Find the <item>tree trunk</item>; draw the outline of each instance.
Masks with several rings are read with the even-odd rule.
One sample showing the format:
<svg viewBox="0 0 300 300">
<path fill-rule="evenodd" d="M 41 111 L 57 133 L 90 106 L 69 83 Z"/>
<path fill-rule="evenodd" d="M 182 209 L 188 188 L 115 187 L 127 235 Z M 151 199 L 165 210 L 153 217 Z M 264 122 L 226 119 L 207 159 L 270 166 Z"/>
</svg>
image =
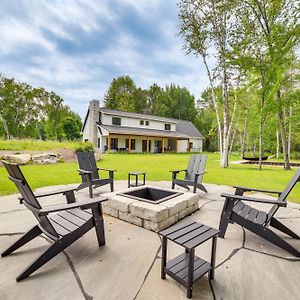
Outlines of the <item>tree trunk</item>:
<svg viewBox="0 0 300 300">
<path fill-rule="evenodd" d="M 280 138 L 279 129 L 277 125 L 276 134 L 276 156 L 277 160 L 279 158 L 280 150 Z"/>
<path fill-rule="evenodd" d="M 229 156 L 232 152 L 232 151 L 236 135 L 236 130 L 237 132 L 236 127 L 233 132 L 233 133 L 230 144 L 229 151 Z"/>
<path fill-rule="evenodd" d="M 292 112 L 292 107 L 290 107 L 289 112 L 289 121 L 288 136 L 288 158 L 290 161 L 291 157 L 291 147 L 292 131 L 292 124 L 291 120 Z"/>
<path fill-rule="evenodd" d="M 9 129 L 7 124 L 5 120 L 2 116 L 1 114 L 0 117 L 1 122 L 2 120 L 3 127 L 5 131 L 6 135 L 6 139 L 9 140 L 11 139 L 11 137 Z"/>
<path fill-rule="evenodd" d="M 244 157 L 245 153 L 245 149 L 246 139 L 247 134 L 248 120 L 248 116 L 246 116 L 244 124 L 244 128 L 241 140 L 241 157 Z"/>
<path fill-rule="evenodd" d="M 288 144 L 286 134 L 286 127 L 283 112 L 282 108 L 281 95 L 280 90 L 277 91 L 278 108 L 279 109 L 278 114 L 279 121 L 281 129 L 282 144 L 283 150 L 284 164 L 284 168 L 285 170 L 289 170 L 291 169 L 290 164 L 288 153 Z"/>
<path fill-rule="evenodd" d="M 263 138 L 263 127 L 262 116 L 260 116 L 259 133 L 259 169 L 261 172 L 262 168 L 262 160 L 263 148 L 262 144 Z"/>
<path fill-rule="evenodd" d="M 202 56 L 203 62 L 205 66 L 209 80 L 210 85 L 212 93 L 212 100 L 215 111 L 217 121 L 218 129 L 218 142 L 220 154 L 220 162 L 222 161 L 223 151 L 223 140 L 222 127 L 220 118 L 219 113 L 217 101 L 215 93 L 215 88 L 213 82 L 213 78 L 212 78 L 210 70 L 207 63 L 206 58 L 205 56 Z"/>
</svg>

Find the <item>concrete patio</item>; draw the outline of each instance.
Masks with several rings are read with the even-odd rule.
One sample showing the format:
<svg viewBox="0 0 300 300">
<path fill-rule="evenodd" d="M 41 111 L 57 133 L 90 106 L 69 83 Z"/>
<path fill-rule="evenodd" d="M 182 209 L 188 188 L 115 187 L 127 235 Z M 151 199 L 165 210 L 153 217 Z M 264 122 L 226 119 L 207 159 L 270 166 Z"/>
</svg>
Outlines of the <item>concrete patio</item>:
<svg viewBox="0 0 300 300">
<path fill-rule="evenodd" d="M 15 280 L 16 276 L 45 249 L 49 242 L 42 236 L 29 243 L 8 257 L 0 258 L 0 299 L 101 299 L 144 300 L 169 299 L 173 300 L 186 299 L 186 290 L 168 276 L 166 280 L 160 280 L 161 244 L 158 234 L 109 216 L 105 216 L 106 246 L 99 248 L 94 230 L 92 230 L 28 278 L 17 284 Z M 215 279 L 210 286 L 206 275 L 194 285 L 193 299 L 299 299 L 300 295 L 300 260 L 236 225 L 230 224 L 225 239 L 218 239 Z M 5 249 L 28 228 L 37 223 L 31 212 L 18 202 L 17 195 L 0 197 L 0 253 Z M 187 218 L 218 228 L 223 202 L 220 193 L 233 191 L 231 187 L 206 184 L 208 194 L 201 193 L 198 211 Z M 300 205 L 289 203 L 287 208 L 280 208 L 276 215 L 284 223 L 296 232 L 300 233 Z M 196 254 L 209 260 L 211 243 L 207 242 L 196 249 Z M 65 201 L 62 196 L 53 196 L 41 199 L 41 204 L 46 206 Z M 182 252 L 179 246 L 170 243 L 168 257 L 172 258 Z M 170 182 L 148 182 L 150 185 L 170 188 Z M 286 240 L 300 250 L 300 241 L 285 236 Z M 127 181 L 116 181 L 116 190 L 125 189 Z M 51 191 L 64 188 L 66 186 L 40 188 L 39 192 Z M 256 205 L 256 207 L 269 209 L 269 205 Z M 109 192 L 104 188 L 100 188 L 101 192 Z M 87 189 L 80 192 L 87 193 Z"/>
</svg>

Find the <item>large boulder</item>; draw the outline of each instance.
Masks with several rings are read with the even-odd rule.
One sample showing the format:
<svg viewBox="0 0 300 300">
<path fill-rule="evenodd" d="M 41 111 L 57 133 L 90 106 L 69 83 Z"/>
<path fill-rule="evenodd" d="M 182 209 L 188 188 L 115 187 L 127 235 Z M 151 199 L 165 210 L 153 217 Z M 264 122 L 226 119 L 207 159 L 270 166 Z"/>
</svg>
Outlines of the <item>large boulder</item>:
<svg viewBox="0 0 300 300">
<path fill-rule="evenodd" d="M 33 163 L 40 164 L 54 164 L 59 162 L 62 158 L 63 157 L 59 154 L 53 153 L 40 153 L 42 154 L 38 154 L 32 155 L 31 160 L 32 158 Z"/>
<path fill-rule="evenodd" d="M 9 162 L 15 163 L 21 165 L 27 164 L 30 160 L 31 158 L 30 154 L 8 154 L 3 156 L 4 160 L 11 161 Z"/>
</svg>

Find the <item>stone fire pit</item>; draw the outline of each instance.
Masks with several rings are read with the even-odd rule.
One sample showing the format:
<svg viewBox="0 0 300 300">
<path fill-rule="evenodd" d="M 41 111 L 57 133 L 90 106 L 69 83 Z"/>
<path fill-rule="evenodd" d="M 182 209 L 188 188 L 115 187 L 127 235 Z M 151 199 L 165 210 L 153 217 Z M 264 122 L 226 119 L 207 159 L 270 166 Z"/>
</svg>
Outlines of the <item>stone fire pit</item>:
<svg viewBox="0 0 300 300">
<path fill-rule="evenodd" d="M 103 212 L 111 216 L 150 230 L 157 232 L 168 227 L 182 219 L 198 209 L 199 195 L 189 192 L 180 192 L 175 190 L 163 189 L 151 186 L 140 187 L 127 189 L 116 192 L 103 194 L 109 200 L 103 203 Z"/>
</svg>

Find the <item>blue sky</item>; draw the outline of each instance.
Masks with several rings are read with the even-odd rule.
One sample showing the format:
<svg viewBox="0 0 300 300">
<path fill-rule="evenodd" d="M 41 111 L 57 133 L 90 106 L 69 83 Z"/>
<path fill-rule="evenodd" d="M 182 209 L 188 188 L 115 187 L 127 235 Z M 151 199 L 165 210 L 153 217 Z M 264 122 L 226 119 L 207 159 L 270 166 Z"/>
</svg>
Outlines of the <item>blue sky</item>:
<svg viewBox="0 0 300 300">
<path fill-rule="evenodd" d="M 175 0 L 47 0 L 0 0 L 0 73 L 35 86 L 41 86 L 54 91 L 61 96 L 70 107 L 80 115 L 84 116 L 89 100 L 95 98 L 102 100 L 113 78 L 122 75 L 129 75 L 138 86 L 147 89 L 151 84 L 156 83 L 163 87 L 167 84 L 173 83 L 187 87 L 198 99 L 200 94 L 208 85 L 204 68 L 200 60 L 192 55 L 186 55 L 182 49 L 183 41 L 177 34 L 179 29 L 178 10 Z"/>
</svg>

